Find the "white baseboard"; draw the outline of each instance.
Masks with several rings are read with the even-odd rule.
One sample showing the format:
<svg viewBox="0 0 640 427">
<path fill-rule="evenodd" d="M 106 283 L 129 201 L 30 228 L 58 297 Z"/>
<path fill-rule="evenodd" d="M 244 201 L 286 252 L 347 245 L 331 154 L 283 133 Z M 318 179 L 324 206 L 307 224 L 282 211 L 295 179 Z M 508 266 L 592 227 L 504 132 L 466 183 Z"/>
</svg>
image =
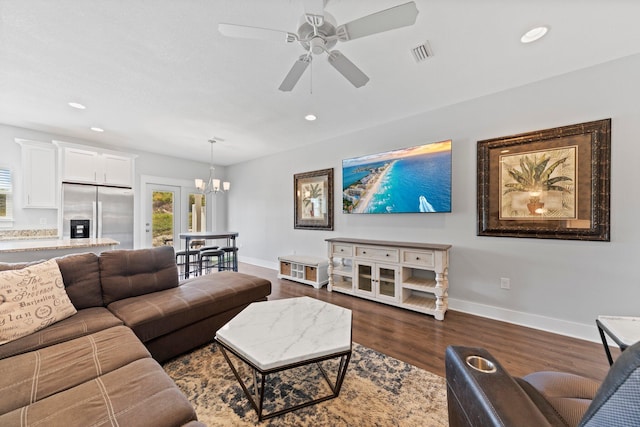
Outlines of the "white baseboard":
<svg viewBox="0 0 640 427">
<path fill-rule="evenodd" d="M 576 338 L 600 343 L 601 342 L 595 321 L 590 325 L 549 317 L 492 306 L 452 298 L 448 298 L 449 309 L 501 321 Z"/>
<path fill-rule="evenodd" d="M 528 313 L 492 306 L 477 303 L 459 299 L 448 298 L 449 309 L 518 325 L 585 340 L 600 343 L 601 341 L 594 319 L 593 324 L 585 324 Z M 265 261 L 265 260 L 247 257 L 240 257 L 238 261 L 278 271 L 278 263 Z"/>
<path fill-rule="evenodd" d="M 278 270 L 279 266 L 277 262 L 269 262 L 262 259 L 258 259 L 254 258 L 241 256 L 239 254 L 238 259 L 238 261 L 241 262 L 257 266 L 274 270 Z"/>
</svg>

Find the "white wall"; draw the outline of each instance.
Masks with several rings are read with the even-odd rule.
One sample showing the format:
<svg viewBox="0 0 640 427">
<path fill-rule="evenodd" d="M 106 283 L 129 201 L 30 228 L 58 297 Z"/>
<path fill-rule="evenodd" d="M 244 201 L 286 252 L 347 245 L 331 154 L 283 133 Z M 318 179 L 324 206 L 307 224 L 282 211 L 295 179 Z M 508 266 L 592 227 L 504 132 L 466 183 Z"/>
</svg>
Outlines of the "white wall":
<svg viewBox="0 0 640 427">
<path fill-rule="evenodd" d="M 635 263 L 640 253 L 640 232 L 636 219 L 640 210 L 637 185 L 640 180 L 640 100 L 640 54 L 613 62 L 385 124 L 300 149 L 230 167 L 228 173 L 234 187 L 229 196 L 229 227 L 240 232 L 240 259 L 276 269 L 277 256 L 293 253 L 326 256 L 325 238 L 343 236 L 388 240 L 415 241 L 452 244 L 449 279 L 451 308 L 594 340 L 598 340 L 594 320 L 598 314 L 639 315 L 640 279 Z M 612 118 L 611 242 L 591 242 L 522 238 L 480 237 L 476 235 L 476 143 L 480 140 L 601 119 Z M 453 139 L 453 163 L 452 212 L 444 214 L 346 215 L 341 213 L 341 159 L 440 140 Z M 335 231 L 293 230 L 293 174 L 332 167 L 335 173 Z M 511 278 L 511 290 L 500 290 L 500 277 Z"/>
</svg>

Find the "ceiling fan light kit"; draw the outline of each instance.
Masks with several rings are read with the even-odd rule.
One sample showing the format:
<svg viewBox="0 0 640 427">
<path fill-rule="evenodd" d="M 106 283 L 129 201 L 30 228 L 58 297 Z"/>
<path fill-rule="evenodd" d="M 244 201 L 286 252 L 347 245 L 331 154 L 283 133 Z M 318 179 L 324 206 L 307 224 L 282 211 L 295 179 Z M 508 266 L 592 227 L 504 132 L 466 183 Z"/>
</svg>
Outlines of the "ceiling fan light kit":
<svg viewBox="0 0 640 427">
<path fill-rule="evenodd" d="M 305 10 L 305 15 L 301 18 L 297 33 L 249 26 L 224 23 L 219 23 L 219 30 L 224 36 L 232 37 L 292 42 L 298 41 L 306 53 L 297 59 L 279 87 L 280 91 L 291 91 L 295 86 L 308 67 L 314 55 L 327 54 L 329 63 L 356 88 L 362 87 L 369 81 L 369 77 L 341 52 L 337 50 L 330 50 L 339 42 L 345 42 L 355 39 L 415 24 L 418 12 L 415 2 L 409 2 L 362 17 L 342 25 L 336 27 L 336 21 L 330 14 L 324 11 L 324 2 L 320 0 L 304 0 Z"/>
</svg>

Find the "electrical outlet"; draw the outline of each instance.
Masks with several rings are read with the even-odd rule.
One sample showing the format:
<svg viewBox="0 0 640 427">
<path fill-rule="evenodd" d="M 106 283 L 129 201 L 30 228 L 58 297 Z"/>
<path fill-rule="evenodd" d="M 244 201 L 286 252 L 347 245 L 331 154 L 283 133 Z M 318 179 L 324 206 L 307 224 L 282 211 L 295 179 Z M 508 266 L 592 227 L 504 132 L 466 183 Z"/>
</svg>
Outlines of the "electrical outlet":
<svg viewBox="0 0 640 427">
<path fill-rule="evenodd" d="M 500 279 L 500 288 L 502 289 L 509 290 L 511 289 L 510 284 L 510 279 L 508 278 L 504 278 L 504 277 Z"/>
</svg>

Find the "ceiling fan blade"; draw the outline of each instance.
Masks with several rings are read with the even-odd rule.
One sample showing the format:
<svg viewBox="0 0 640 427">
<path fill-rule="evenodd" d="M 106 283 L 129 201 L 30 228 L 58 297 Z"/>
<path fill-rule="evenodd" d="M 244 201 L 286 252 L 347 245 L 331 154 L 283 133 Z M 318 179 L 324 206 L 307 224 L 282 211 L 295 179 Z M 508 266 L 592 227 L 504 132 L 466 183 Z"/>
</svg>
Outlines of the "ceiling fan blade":
<svg viewBox="0 0 640 427">
<path fill-rule="evenodd" d="M 313 15 L 322 16 L 324 15 L 324 6 L 325 0 L 304 0 L 304 6 L 305 14 L 309 14 Z"/>
<path fill-rule="evenodd" d="M 305 20 L 311 25 L 316 28 L 322 25 L 324 21 L 324 0 L 304 0 Z"/>
<path fill-rule="evenodd" d="M 294 64 L 279 87 L 279 90 L 284 91 L 291 91 L 295 86 L 310 63 L 313 58 L 309 55 L 302 55 Z"/>
<path fill-rule="evenodd" d="M 348 80 L 357 88 L 365 85 L 369 80 L 368 76 L 364 73 L 338 50 L 330 51 L 328 60 L 330 64 Z"/>
<path fill-rule="evenodd" d="M 224 23 L 219 23 L 218 28 L 219 32 L 225 36 L 239 38 L 243 38 L 265 40 L 281 42 L 282 41 L 291 42 L 299 40 L 296 34 L 284 31 L 248 26 Z"/>
<path fill-rule="evenodd" d="M 415 2 L 412 1 L 407 3 L 400 5 L 369 15 L 363 17 L 339 26 L 336 30 L 340 41 L 346 41 L 367 36 L 378 33 L 403 27 L 413 25 L 417 19 L 418 11 Z"/>
</svg>

